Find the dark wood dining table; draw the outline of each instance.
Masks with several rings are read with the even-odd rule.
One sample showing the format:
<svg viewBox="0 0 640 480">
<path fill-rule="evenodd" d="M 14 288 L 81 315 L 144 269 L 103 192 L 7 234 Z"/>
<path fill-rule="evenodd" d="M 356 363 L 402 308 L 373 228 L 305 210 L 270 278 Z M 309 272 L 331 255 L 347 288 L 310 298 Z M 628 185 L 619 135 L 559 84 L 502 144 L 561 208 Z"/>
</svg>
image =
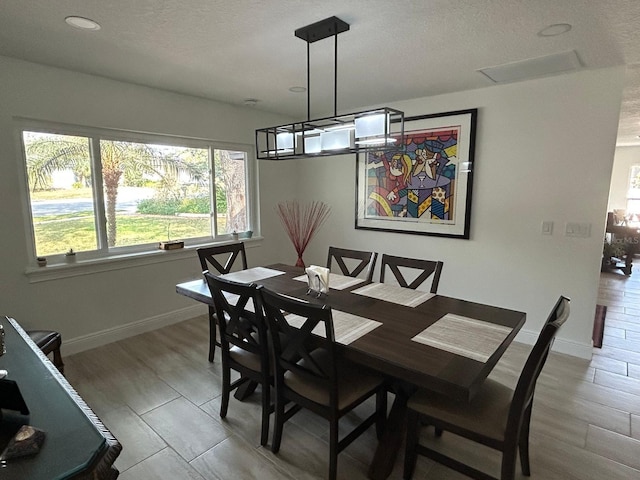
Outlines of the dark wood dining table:
<svg viewBox="0 0 640 480">
<path fill-rule="evenodd" d="M 266 267 L 285 273 L 253 282 L 274 291 L 315 303 L 329 305 L 333 309 L 380 322 L 379 326 L 347 345 L 339 345 L 339 351 L 345 358 L 377 371 L 397 381 L 396 397 L 390 413 L 385 434 L 381 440 L 369 470 L 369 478 L 387 478 L 393 467 L 403 433 L 407 399 L 413 389 L 422 388 L 445 395 L 456 401 L 470 401 L 476 393 L 525 322 L 526 313 L 439 295 L 435 295 L 418 305 L 411 307 L 355 293 L 365 282 L 340 290 L 331 289 L 329 293 L 318 298 L 314 295 L 307 295 L 307 283 L 293 279 L 305 273 L 303 268 L 279 264 Z M 497 326 L 508 332 L 486 360 L 482 361 L 413 340 L 420 333 L 443 318 L 447 313 Z M 209 305 L 213 302 L 207 286 L 202 279 L 176 284 L 176 292 Z"/>
</svg>

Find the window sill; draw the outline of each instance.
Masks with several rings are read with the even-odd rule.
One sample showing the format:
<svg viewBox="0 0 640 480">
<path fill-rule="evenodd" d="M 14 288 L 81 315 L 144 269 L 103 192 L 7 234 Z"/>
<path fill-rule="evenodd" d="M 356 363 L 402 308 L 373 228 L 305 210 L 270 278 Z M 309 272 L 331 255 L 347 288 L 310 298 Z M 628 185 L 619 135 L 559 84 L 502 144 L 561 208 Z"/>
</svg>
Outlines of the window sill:
<svg viewBox="0 0 640 480">
<path fill-rule="evenodd" d="M 31 283 L 38 283 L 72 277 L 130 268 L 173 261 L 180 261 L 186 258 L 195 258 L 197 248 L 204 246 L 211 246 L 213 243 L 186 246 L 182 249 L 170 250 L 157 250 L 128 254 L 124 254 L 98 258 L 51 264 L 43 267 L 26 267 L 25 274 Z M 254 237 L 242 240 L 247 248 L 257 247 L 261 245 L 263 237 Z M 229 243 L 227 242 L 214 242 L 218 243 Z"/>
</svg>

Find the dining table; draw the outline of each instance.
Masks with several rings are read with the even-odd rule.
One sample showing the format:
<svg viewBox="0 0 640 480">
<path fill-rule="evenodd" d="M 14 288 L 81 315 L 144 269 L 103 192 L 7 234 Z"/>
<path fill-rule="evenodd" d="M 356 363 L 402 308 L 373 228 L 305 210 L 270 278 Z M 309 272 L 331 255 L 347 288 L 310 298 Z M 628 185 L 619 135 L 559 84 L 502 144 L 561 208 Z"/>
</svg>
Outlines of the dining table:
<svg viewBox="0 0 640 480">
<path fill-rule="evenodd" d="M 404 433 L 407 399 L 417 387 L 448 396 L 452 401 L 470 402 L 526 321 L 526 313 L 514 310 L 406 288 L 391 284 L 373 282 L 330 273 L 329 291 L 326 295 L 309 291 L 305 269 L 284 264 L 274 264 L 264 267 L 256 267 L 222 275 L 229 280 L 260 285 L 267 289 L 312 303 L 330 306 L 333 314 L 338 353 L 345 358 L 393 379 L 395 398 L 388 417 L 385 432 L 379 443 L 369 468 L 369 478 L 378 479 L 387 478 L 392 470 Z M 214 304 L 204 278 L 176 284 L 176 292 L 209 305 Z"/>
</svg>

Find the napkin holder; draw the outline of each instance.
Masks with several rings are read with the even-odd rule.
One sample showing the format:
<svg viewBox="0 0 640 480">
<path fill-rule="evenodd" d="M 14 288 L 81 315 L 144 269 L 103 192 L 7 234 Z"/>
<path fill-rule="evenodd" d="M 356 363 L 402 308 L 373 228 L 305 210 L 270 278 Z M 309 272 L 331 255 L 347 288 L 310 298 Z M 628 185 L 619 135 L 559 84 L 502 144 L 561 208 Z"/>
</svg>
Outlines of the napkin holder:
<svg viewBox="0 0 640 480">
<path fill-rule="evenodd" d="M 328 295 L 329 291 L 329 269 L 325 267 L 315 266 L 306 267 L 305 271 L 307 275 L 308 287 L 307 295 L 315 294 L 319 298 L 322 294 Z"/>
</svg>

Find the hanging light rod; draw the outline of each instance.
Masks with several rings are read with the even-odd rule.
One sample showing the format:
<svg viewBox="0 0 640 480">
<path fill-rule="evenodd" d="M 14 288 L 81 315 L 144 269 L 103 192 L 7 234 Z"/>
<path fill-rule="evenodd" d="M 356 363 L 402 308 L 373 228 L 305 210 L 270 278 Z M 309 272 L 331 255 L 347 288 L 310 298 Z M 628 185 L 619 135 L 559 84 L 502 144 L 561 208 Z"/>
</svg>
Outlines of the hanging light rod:
<svg viewBox="0 0 640 480">
<path fill-rule="evenodd" d="M 307 43 L 307 121 L 265 128 L 256 130 L 256 155 L 257 159 L 277 160 L 390 150 L 403 135 L 404 113 L 398 110 L 382 107 L 350 114 L 337 115 L 337 35 L 350 29 L 350 25 L 335 16 L 295 30 L 294 35 Z M 310 111 L 310 44 L 334 36 L 334 116 L 311 120 Z"/>
</svg>

